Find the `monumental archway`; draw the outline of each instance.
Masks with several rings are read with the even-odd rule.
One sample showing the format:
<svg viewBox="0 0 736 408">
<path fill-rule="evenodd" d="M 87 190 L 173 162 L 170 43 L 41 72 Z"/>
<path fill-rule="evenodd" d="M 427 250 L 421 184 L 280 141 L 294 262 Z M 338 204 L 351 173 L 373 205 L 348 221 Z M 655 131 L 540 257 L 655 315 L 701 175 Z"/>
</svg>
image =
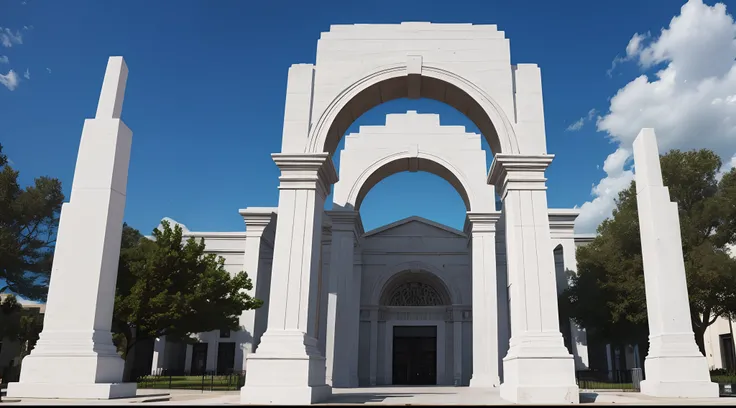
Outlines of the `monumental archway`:
<svg viewBox="0 0 736 408">
<path fill-rule="evenodd" d="M 406 23 L 395 25 L 336 25 L 320 36 L 315 64 L 296 64 L 289 69 L 281 153 L 272 155 L 280 170 L 279 205 L 267 329 L 257 352 L 248 356 L 248 375 L 240 396 L 243 403 L 271 403 L 304 404 L 325 399 L 332 392 L 325 380 L 325 359 L 317 348 L 321 230 L 324 201 L 338 177 L 331 158 L 346 130 L 362 113 L 384 102 L 400 98 L 428 98 L 444 102 L 463 113 L 476 124 L 496 156 L 486 181 L 496 187 L 503 199 L 512 338 L 503 365 L 505 374 L 500 396 L 512 402 L 551 403 L 578 403 L 572 356 L 565 349 L 559 329 L 557 299 L 548 215 L 545 171 L 554 156 L 547 155 L 540 70 L 535 64 L 511 64 L 508 38 L 493 25 Z M 495 293 L 495 279 L 487 279 L 495 269 L 495 226 L 501 215 L 496 212 L 478 212 L 471 204 L 470 220 L 473 251 L 474 329 L 483 338 L 494 338 L 497 330 L 489 319 L 479 330 L 478 322 L 496 314 L 496 306 L 484 293 Z M 332 217 L 332 268 L 339 264 L 351 271 L 355 231 L 350 220 L 355 214 L 342 214 Z M 490 387 L 498 386 L 498 356 L 490 352 L 475 365 L 471 385 Z M 487 316 L 479 320 L 478 310 Z"/>
</svg>

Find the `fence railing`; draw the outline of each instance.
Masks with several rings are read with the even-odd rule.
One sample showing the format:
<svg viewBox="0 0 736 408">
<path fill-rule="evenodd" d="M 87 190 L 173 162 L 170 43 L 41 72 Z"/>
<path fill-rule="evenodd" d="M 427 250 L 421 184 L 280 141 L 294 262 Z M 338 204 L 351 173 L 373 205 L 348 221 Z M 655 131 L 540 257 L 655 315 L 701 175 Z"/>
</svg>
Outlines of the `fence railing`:
<svg viewBox="0 0 736 408">
<path fill-rule="evenodd" d="M 139 376 L 136 381 L 139 389 L 178 389 L 208 391 L 231 391 L 238 390 L 243 386 L 245 378 L 245 371 L 230 371 L 226 373 L 220 373 L 213 371 L 209 371 L 197 374 L 190 373 L 179 370 L 158 370 L 154 374 Z"/>
<path fill-rule="evenodd" d="M 612 390 L 638 392 L 640 391 L 640 384 L 643 379 L 643 373 L 641 367 L 627 370 L 585 370 L 576 372 L 576 379 L 578 386 L 581 390 Z"/>
</svg>

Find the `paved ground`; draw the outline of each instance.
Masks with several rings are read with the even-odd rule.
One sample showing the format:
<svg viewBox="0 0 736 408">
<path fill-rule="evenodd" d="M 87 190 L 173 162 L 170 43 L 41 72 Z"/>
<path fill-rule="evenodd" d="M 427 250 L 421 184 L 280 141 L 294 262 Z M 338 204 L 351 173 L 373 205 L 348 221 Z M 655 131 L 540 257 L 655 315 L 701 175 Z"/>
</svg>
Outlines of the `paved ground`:
<svg viewBox="0 0 736 408">
<path fill-rule="evenodd" d="M 369 388 L 345 389 L 335 389 L 330 400 L 320 405 L 508 405 L 499 396 L 497 390 L 481 390 L 464 387 L 373 387 Z M 137 398 L 123 400 L 93 401 L 28 400 L 17 402 L 3 401 L 2 405 L 123 405 L 134 404 L 157 405 L 239 405 L 239 391 L 222 391 L 208 392 L 181 390 L 140 390 Z M 736 405 L 736 398 L 700 399 L 689 400 L 681 399 L 659 399 L 631 392 L 610 392 L 581 392 L 581 403 L 588 405 Z"/>
</svg>

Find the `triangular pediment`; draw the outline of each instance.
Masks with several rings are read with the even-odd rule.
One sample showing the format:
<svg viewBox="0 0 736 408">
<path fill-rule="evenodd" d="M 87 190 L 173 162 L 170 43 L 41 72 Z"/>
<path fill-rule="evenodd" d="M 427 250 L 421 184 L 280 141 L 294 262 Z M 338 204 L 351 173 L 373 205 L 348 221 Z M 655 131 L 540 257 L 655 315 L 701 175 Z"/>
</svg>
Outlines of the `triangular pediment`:
<svg viewBox="0 0 736 408">
<path fill-rule="evenodd" d="M 442 224 L 417 216 L 412 216 L 380 227 L 365 233 L 364 237 L 368 238 L 378 236 L 414 236 L 437 237 L 467 237 L 463 232 Z"/>
</svg>

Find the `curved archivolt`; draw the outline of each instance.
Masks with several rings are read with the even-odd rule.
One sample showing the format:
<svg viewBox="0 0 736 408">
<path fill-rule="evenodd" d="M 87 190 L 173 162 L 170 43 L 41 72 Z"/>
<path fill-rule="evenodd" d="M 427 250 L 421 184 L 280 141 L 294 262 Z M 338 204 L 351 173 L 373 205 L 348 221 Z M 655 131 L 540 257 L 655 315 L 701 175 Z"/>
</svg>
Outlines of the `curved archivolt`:
<svg viewBox="0 0 736 408">
<path fill-rule="evenodd" d="M 384 287 L 383 293 L 380 304 L 384 306 L 401 307 L 417 307 L 451 305 L 451 302 L 449 294 L 442 281 L 432 273 L 424 271 L 405 271 L 394 276 Z"/>
<path fill-rule="evenodd" d="M 518 154 L 520 150 L 518 141 L 510 121 L 495 101 L 470 82 L 449 71 L 433 67 L 423 66 L 422 73 L 419 77 L 418 98 L 432 99 L 449 105 L 461 112 L 476 125 L 486 139 L 493 153 L 505 153 Z M 306 151 L 334 153 L 347 130 L 358 117 L 380 104 L 396 99 L 409 97 L 409 77 L 405 72 L 406 66 L 397 65 L 374 72 L 360 80 L 338 96 L 322 115 L 315 127 Z"/>
<path fill-rule="evenodd" d="M 387 306 L 439 306 L 443 304 L 442 298 L 434 287 L 423 282 L 406 282 L 397 287 L 388 299 Z"/>
</svg>

